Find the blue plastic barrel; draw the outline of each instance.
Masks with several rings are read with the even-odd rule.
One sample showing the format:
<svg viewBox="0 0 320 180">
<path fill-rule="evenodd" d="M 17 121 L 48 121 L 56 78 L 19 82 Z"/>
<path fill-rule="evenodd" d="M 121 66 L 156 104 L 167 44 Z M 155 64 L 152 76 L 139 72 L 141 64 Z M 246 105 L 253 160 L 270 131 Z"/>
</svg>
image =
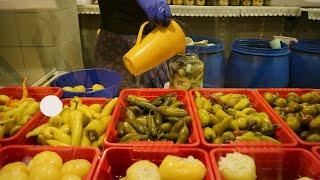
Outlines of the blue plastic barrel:
<svg viewBox="0 0 320 180">
<path fill-rule="evenodd" d="M 205 67 L 204 82 L 204 87 L 210 88 L 215 87 L 224 87 L 225 77 L 225 58 L 223 53 L 224 47 L 221 41 L 214 38 L 201 36 L 192 36 L 193 41 L 198 42 L 204 40 L 208 40 L 208 44 L 210 44 L 210 46 L 187 46 L 186 48 L 186 52 L 189 53 L 194 53 L 198 54 L 200 59 L 204 62 Z"/>
<path fill-rule="evenodd" d="M 288 87 L 289 83 L 289 55 L 290 51 L 287 45 L 282 43 L 280 49 L 270 49 L 269 41 L 258 39 L 242 39 L 240 40 L 236 40 L 233 42 L 231 54 L 227 63 L 226 82 L 226 87 L 241 88 L 269 88 L 276 87 L 274 88 Z"/>
<path fill-rule="evenodd" d="M 80 71 L 70 72 L 60 76 L 51 83 L 51 86 L 56 87 L 60 87 L 62 88 L 66 86 L 70 86 L 72 87 L 80 85 L 84 85 L 88 92 L 78 93 L 64 91 L 63 98 L 71 98 L 75 96 L 82 97 L 103 97 L 112 98 L 118 96 L 120 87 L 122 80 L 122 78 L 120 74 L 114 71 L 103 69 L 85 69 Z M 91 88 L 95 84 L 99 84 L 104 85 L 105 89 L 97 91 L 92 91 Z"/>
<path fill-rule="evenodd" d="M 307 88 L 320 88 L 320 40 L 302 40 L 295 44 L 292 49 L 291 56 L 291 62 L 290 66 L 291 70 L 290 75 L 291 81 L 290 79 L 291 85 L 292 87 Z"/>
</svg>

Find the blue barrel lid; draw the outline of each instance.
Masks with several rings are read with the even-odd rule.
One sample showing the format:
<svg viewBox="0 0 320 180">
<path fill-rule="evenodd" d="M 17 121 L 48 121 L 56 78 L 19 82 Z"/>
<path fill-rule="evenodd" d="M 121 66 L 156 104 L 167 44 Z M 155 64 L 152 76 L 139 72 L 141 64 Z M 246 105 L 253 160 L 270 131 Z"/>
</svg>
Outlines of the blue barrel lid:
<svg viewBox="0 0 320 180">
<path fill-rule="evenodd" d="M 210 46 L 201 46 L 187 45 L 186 48 L 186 52 L 189 53 L 217 53 L 223 51 L 224 49 L 223 43 L 219 40 L 211 37 L 205 36 L 193 36 L 189 37 L 194 41 L 199 42 L 199 41 L 208 40 L 208 44 L 213 44 Z"/>
<path fill-rule="evenodd" d="M 311 53 L 315 53 L 320 54 L 320 40 L 299 40 L 299 42 L 294 44 L 292 48 L 295 50 L 303 51 L 306 52 Z"/>
<path fill-rule="evenodd" d="M 232 50 L 239 53 L 246 54 L 261 56 L 280 56 L 287 55 L 291 52 L 290 51 L 287 45 L 283 43 L 281 43 L 281 48 L 279 49 L 272 49 L 270 45 L 268 40 L 256 39 L 240 39 L 234 41 L 232 46 Z"/>
</svg>

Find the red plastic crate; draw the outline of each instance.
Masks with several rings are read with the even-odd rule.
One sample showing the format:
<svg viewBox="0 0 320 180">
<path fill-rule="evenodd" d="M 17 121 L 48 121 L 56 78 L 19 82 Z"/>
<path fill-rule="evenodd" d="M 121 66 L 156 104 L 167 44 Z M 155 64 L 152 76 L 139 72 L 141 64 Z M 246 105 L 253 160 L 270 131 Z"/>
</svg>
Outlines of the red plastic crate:
<svg viewBox="0 0 320 180">
<path fill-rule="evenodd" d="M 316 146 L 312 148 L 312 151 L 319 160 L 320 160 L 320 146 Z"/>
<path fill-rule="evenodd" d="M 82 179 L 88 180 L 92 179 L 93 175 L 95 169 L 98 164 L 99 158 L 99 153 L 100 153 L 97 149 L 93 148 L 84 148 L 68 147 L 64 148 L 45 146 L 32 146 L 14 145 L 10 145 L 12 146 L 7 146 L 1 149 L 0 152 L 0 167 L 2 167 L 7 164 L 19 161 L 21 161 L 27 156 L 33 157 L 37 154 L 44 151 L 49 151 L 56 152 L 62 158 L 64 162 L 75 159 L 85 159 L 91 162 L 91 167 L 89 173 Z"/>
<path fill-rule="evenodd" d="M 209 150 L 213 148 L 238 147 L 293 147 L 297 146 L 297 142 L 295 139 L 288 131 L 275 115 L 267 108 L 254 91 L 246 89 L 200 89 L 194 90 L 189 91 L 190 99 L 196 120 L 201 141 L 202 145 L 205 149 Z M 203 97 L 208 97 L 210 94 L 219 92 L 226 93 L 234 93 L 243 94 L 248 96 L 253 107 L 255 109 L 259 112 L 265 112 L 269 115 L 272 122 L 273 123 L 278 125 L 275 135 L 276 139 L 282 143 L 280 144 L 275 144 L 267 142 L 247 142 L 224 144 L 216 144 L 208 143 L 205 139 L 202 128 L 199 116 L 198 115 L 196 106 L 194 102 L 195 95 L 195 91 L 199 91 Z"/>
<path fill-rule="evenodd" d="M 0 140 L 1 147 L 2 146 L 4 146 L 14 144 L 20 144 L 25 139 L 25 135 L 30 131 L 36 127 L 37 125 L 41 120 L 44 115 L 40 112 L 38 112 L 14 135 L 8 138 L 4 138 Z M 46 96 L 51 95 L 55 95 L 59 97 L 59 98 L 62 96 L 63 92 L 61 88 L 45 87 L 27 87 L 29 93 L 28 96 L 33 98 L 37 101 L 39 102 Z M 21 99 L 22 95 L 22 87 L 6 87 L 4 88 L 0 88 L 0 94 L 3 94 L 11 97 L 15 99 Z"/>
<path fill-rule="evenodd" d="M 80 98 L 83 104 L 87 105 L 98 104 L 102 104 L 103 106 L 111 100 L 110 98 Z M 27 139 L 24 136 L 24 142 L 23 140 L 22 144 L 31 145 L 38 145 L 37 140 L 36 142 L 36 137 L 32 137 Z M 49 117 L 44 116 L 41 120 L 36 126 L 37 127 L 43 124 L 48 122 L 49 121 Z M 62 99 L 63 106 L 64 105 L 70 105 L 70 103 L 71 99 L 69 98 L 67 99 Z"/>
<path fill-rule="evenodd" d="M 294 148 L 239 148 L 231 149 L 224 148 L 220 149 L 216 149 L 211 151 L 210 156 L 216 180 L 223 180 L 222 174 L 220 172 L 218 166 L 218 162 L 221 157 L 225 157 L 227 153 L 238 152 L 249 156 L 253 158 L 256 164 L 256 168 L 257 180 L 270 180 L 274 179 L 289 180 L 297 179 L 297 178 L 305 176 L 313 178 L 316 180 L 320 180 L 320 163 L 312 153 L 304 149 Z"/>
<path fill-rule="evenodd" d="M 117 147 L 140 146 L 153 146 L 159 144 L 163 146 L 178 147 L 196 147 L 200 145 L 200 141 L 195 120 L 187 91 L 180 90 L 164 89 L 128 89 L 124 90 L 120 93 L 119 102 L 115 110 L 115 113 L 112 120 L 110 125 L 107 130 L 106 137 L 104 141 L 105 148 L 110 147 Z M 192 118 L 191 129 L 189 128 L 190 132 L 190 136 L 189 136 L 187 144 L 175 144 L 172 142 L 148 141 L 137 142 L 123 143 L 118 143 L 118 133 L 116 129 L 118 122 L 122 120 L 122 114 L 124 114 L 125 107 L 129 105 L 127 103 L 124 99 L 128 97 L 128 95 L 132 95 L 144 97 L 150 100 L 152 100 L 160 96 L 169 93 L 173 93 L 177 94 L 178 100 L 185 104 L 185 108 L 189 114 Z"/>
<path fill-rule="evenodd" d="M 301 139 L 286 123 L 273 109 L 264 99 L 263 96 L 263 94 L 267 92 L 274 93 L 279 93 L 280 97 L 286 97 L 288 93 L 293 92 L 298 93 L 296 94 L 300 95 L 314 91 L 311 89 L 279 89 L 273 88 L 271 89 L 258 89 L 257 91 L 259 95 L 259 98 L 264 101 L 267 107 L 279 120 L 288 130 L 295 138 L 298 142 L 298 146 L 304 148 L 310 149 L 313 146 L 320 146 L 320 142 L 307 142 Z"/>
<path fill-rule="evenodd" d="M 203 150 L 194 148 L 168 148 L 157 146 L 153 147 L 142 147 L 138 148 L 126 147 L 115 147 L 109 148 L 104 152 L 100 162 L 97 167 L 93 180 L 117 180 L 121 175 L 121 177 L 125 176 L 127 169 L 135 162 L 141 160 L 148 160 L 158 165 L 159 166 L 164 158 L 168 155 L 173 155 L 181 157 L 186 157 L 190 155 L 199 160 L 203 162 L 207 169 L 207 173 L 205 179 L 206 180 L 212 180 L 214 177 L 212 170 L 208 153 Z"/>
</svg>

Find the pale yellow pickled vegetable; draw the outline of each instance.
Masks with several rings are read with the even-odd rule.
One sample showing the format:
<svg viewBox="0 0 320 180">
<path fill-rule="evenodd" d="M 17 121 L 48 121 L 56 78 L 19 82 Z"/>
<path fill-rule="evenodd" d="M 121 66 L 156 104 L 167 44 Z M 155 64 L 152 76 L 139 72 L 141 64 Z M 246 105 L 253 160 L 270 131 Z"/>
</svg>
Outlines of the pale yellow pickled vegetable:
<svg viewBox="0 0 320 180">
<path fill-rule="evenodd" d="M 66 174 L 73 174 L 81 177 L 85 176 L 89 172 L 91 165 L 92 164 L 88 161 L 83 159 L 79 159 L 75 160 L 71 160 L 63 164 L 61 171 L 63 175 Z"/>
<path fill-rule="evenodd" d="M 76 175 L 72 174 L 66 174 L 62 176 L 61 179 L 62 180 L 81 180 L 82 178 Z"/>
<path fill-rule="evenodd" d="M 1 168 L 0 173 L 0 179 L 3 180 L 24 180 L 28 178 L 28 169 L 26 165 L 24 163 L 20 162 L 16 162 L 8 164 Z"/>
<path fill-rule="evenodd" d="M 105 87 L 103 85 L 99 84 L 95 84 L 92 86 L 92 90 L 95 91 L 103 90 Z"/>
<path fill-rule="evenodd" d="M 229 153 L 225 156 L 227 157 L 222 157 L 218 163 L 220 172 L 221 172 L 225 180 L 254 180 L 257 178 L 256 173 L 256 169 L 254 160 L 249 156 L 241 154 L 237 152 L 233 153 Z"/>
<path fill-rule="evenodd" d="M 48 151 L 44 151 L 38 154 L 30 161 L 28 165 L 31 171 L 34 167 L 40 166 L 47 165 L 52 165 L 58 168 L 59 169 L 61 168 L 63 163 L 62 159 L 57 153 Z"/>
<path fill-rule="evenodd" d="M 126 180 L 161 180 L 157 165 L 156 165 L 151 162 L 147 160 L 142 160 L 133 164 L 127 169 L 126 174 Z"/>
<path fill-rule="evenodd" d="M 162 180 L 180 180 L 184 179 L 193 180 L 202 180 L 205 176 L 206 172 L 206 168 L 204 164 L 200 161 L 190 156 L 187 158 L 183 158 L 175 156 L 169 155 L 162 161 L 162 162 L 159 168 L 159 170 Z"/>
<path fill-rule="evenodd" d="M 69 86 L 66 86 L 62 88 L 64 89 L 62 90 L 66 91 L 73 92 L 74 90 L 75 89 Z"/>
<path fill-rule="evenodd" d="M 74 92 L 86 92 L 86 90 L 85 86 L 81 85 L 77 86 L 76 86 L 72 89 L 74 89 Z"/>
<path fill-rule="evenodd" d="M 60 168 L 51 164 L 43 164 L 45 165 L 33 167 L 30 172 L 29 176 L 29 180 L 60 180 L 61 178 Z"/>
</svg>

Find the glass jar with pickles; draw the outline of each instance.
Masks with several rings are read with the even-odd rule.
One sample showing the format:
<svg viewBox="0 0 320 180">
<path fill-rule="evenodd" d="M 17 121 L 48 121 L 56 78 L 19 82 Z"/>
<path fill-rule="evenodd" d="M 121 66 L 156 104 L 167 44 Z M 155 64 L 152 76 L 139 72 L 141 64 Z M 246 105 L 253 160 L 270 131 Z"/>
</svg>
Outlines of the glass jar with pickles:
<svg viewBox="0 0 320 180">
<path fill-rule="evenodd" d="M 199 6 L 204 6 L 206 4 L 206 0 L 195 0 L 195 4 Z"/>
<path fill-rule="evenodd" d="M 184 5 L 186 5 L 190 6 L 194 5 L 195 1 L 193 0 L 184 0 Z"/>
<path fill-rule="evenodd" d="M 202 88 L 203 86 L 204 72 L 204 63 L 198 58 L 196 54 L 180 54 L 182 55 L 178 55 L 173 58 L 169 65 L 170 69 L 170 87 L 174 89 L 179 89 L 186 90 L 198 88 Z"/>
<path fill-rule="evenodd" d="M 264 1 L 262 0 L 252 0 L 252 6 L 263 6 Z"/>
<path fill-rule="evenodd" d="M 184 4 L 184 0 L 172 0 L 171 4 L 172 3 L 174 5 L 183 5 Z"/>
</svg>

